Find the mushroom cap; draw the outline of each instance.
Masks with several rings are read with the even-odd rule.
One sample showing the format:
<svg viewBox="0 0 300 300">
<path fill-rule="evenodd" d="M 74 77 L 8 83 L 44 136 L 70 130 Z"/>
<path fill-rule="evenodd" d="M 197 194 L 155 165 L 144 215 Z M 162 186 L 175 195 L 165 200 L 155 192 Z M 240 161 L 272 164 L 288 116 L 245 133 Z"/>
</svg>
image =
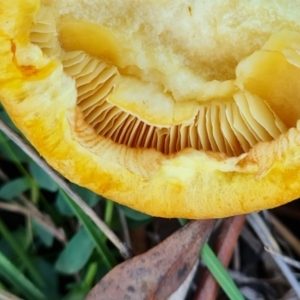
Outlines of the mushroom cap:
<svg viewBox="0 0 300 300">
<path fill-rule="evenodd" d="M 300 196 L 300 130 L 298 101 L 300 97 L 300 8 L 300 0 L 291 7 L 276 0 L 259 3 L 244 1 L 205 1 L 197 4 L 192 1 L 115 1 L 113 6 L 106 1 L 36 0 L 16 0 L 12 2 L 0 0 L 0 100 L 16 125 L 50 165 L 68 179 L 108 198 L 154 216 L 198 219 L 223 217 L 251 212 L 284 204 Z"/>
</svg>

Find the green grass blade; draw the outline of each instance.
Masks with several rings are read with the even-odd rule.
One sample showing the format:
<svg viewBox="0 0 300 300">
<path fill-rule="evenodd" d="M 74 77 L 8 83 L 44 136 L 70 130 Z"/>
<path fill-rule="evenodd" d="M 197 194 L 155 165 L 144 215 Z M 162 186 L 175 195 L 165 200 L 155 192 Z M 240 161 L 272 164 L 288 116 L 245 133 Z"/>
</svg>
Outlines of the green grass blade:
<svg viewBox="0 0 300 300">
<path fill-rule="evenodd" d="M 223 290 L 229 298 L 229 299 L 240 300 L 245 300 L 245 299 L 234 283 L 233 281 L 222 264 L 211 249 L 207 243 L 205 243 L 201 251 L 201 257 L 203 261 L 206 265 Z"/>
<path fill-rule="evenodd" d="M 183 226 L 187 224 L 188 222 L 188 220 L 182 218 L 178 218 L 178 220 L 181 226 Z"/>
<path fill-rule="evenodd" d="M 35 204 L 37 200 L 39 195 L 40 195 L 40 191 L 38 187 L 36 182 L 33 179 L 22 163 L 19 159 L 17 154 L 15 152 L 10 146 L 8 142 L 8 141 L 5 140 L 5 135 L 3 135 L 0 131 L 0 142 L 12 158 L 15 165 L 23 176 L 27 179 L 31 187 L 31 199 Z M 22 152 L 25 152 L 22 150 L 21 148 Z"/>
<path fill-rule="evenodd" d="M 15 166 L 17 167 L 21 174 L 23 174 L 28 180 L 32 185 L 32 180 L 30 175 L 19 160 L 17 156 L 14 152 L 10 147 L 8 143 L 5 139 L 2 133 L 0 133 L 0 140 L 3 146 L 6 150 L 14 159 Z"/>
<path fill-rule="evenodd" d="M 96 248 L 101 258 L 109 270 L 113 268 L 117 263 L 114 257 L 109 249 L 105 243 L 103 239 L 103 234 L 94 224 L 90 219 L 75 202 L 71 199 L 69 197 L 61 188 L 60 191 L 62 194 L 65 200 L 85 227 L 87 231 L 95 242 Z"/>
<path fill-rule="evenodd" d="M 29 280 L 3 255 L 0 251 L 0 275 L 1 275 L 23 295 L 28 299 L 33 300 L 41 300 L 46 299 L 45 297 L 39 289 Z"/>
<path fill-rule="evenodd" d="M 98 263 L 94 262 L 95 263 L 91 263 L 87 269 L 87 271 L 83 280 L 83 284 L 84 284 L 86 288 L 90 290 L 92 288 L 95 278 L 97 274 L 98 266 L 99 266 Z"/>
<path fill-rule="evenodd" d="M 38 284 L 45 287 L 45 283 L 42 279 L 36 267 L 32 262 L 29 256 L 23 250 L 5 225 L 0 218 L 0 232 L 2 235 L 7 241 L 11 247 L 13 249 L 20 259 L 23 265 L 25 266 L 29 273 L 36 282 Z"/>
<path fill-rule="evenodd" d="M 113 217 L 114 202 L 113 202 L 110 200 L 106 199 L 106 206 L 105 210 L 104 219 L 105 223 L 109 226 L 111 226 L 112 221 Z"/>
</svg>

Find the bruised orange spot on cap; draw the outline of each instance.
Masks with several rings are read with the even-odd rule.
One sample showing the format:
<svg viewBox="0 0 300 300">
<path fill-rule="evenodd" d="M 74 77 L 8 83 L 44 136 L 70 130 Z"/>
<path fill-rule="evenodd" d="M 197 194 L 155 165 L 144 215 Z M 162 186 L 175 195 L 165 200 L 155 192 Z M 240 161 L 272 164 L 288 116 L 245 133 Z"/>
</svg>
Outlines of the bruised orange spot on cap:
<svg viewBox="0 0 300 300">
<path fill-rule="evenodd" d="M 31 66 L 19 66 L 20 71 L 22 72 L 24 76 L 28 77 L 32 76 L 36 76 L 38 72 L 39 71 L 35 68 L 37 67 Z"/>
</svg>

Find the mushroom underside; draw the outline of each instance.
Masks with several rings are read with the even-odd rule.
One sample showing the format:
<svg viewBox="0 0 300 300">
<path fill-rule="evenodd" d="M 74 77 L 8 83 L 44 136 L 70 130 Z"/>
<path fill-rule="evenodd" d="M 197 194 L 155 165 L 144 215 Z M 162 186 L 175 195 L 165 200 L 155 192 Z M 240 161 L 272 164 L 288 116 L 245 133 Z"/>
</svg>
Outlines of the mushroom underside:
<svg viewBox="0 0 300 300">
<path fill-rule="evenodd" d="M 198 102 L 191 117 L 180 123 L 176 122 L 164 125 L 149 121 L 142 114 L 138 115 L 111 102 L 110 97 L 118 88 L 119 83 L 124 79 L 136 84 L 136 78 L 131 80 L 132 74 L 124 74 L 124 70 L 110 63 L 93 56 L 81 50 L 75 51 L 66 51 L 60 45 L 54 14 L 47 8 L 42 5 L 31 28 L 30 41 L 39 46 L 46 55 L 58 58 L 62 63 L 65 73 L 75 80 L 77 91 L 77 105 L 81 110 L 85 122 L 94 129 L 96 133 L 117 143 L 133 148 L 153 148 L 164 154 L 172 154 L 187 148 L 224 153 L 229 156 L 237 156 L 248 151 L 258 142 L 272 140 L 287 131 L 287 127 L 271 109 L 265 101 L 256 95 L 249 92 L 238 89 L 231 95 L 214 98 L 208 101 Z M 170 114 L 175 112 L 170 110 Z"/>
</svg>

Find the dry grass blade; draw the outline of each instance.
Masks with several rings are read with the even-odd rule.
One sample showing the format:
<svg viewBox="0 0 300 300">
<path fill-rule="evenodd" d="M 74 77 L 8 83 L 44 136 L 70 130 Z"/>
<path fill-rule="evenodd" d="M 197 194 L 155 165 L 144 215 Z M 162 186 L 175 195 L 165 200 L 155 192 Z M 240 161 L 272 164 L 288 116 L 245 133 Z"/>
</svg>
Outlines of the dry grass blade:
<svg viewBox="0 0 300 300">
<path fill-rule="evenodd" d="M 282 254 L 272 250 L 273 249 L 271 249 L 267 247 L 265 247 L 265 250 L 271 254 L 275 256 L 275 255 L 281 257 L 281 259 L 285 261 L 288 264 L 298 269 L 300 269 L 300 262 Z"/>
<path fill-rule="evenodd" d="M 24 300 L 6 291 L 2 290 L 0 290 L 0 300 Z"/>
<path fill-rule="evenodd" d="M 262 242 L 265 246 L 272 249 L 278 253 L 281 253 L 280 249 L 278 244 L 271 234 L 263 220 L 258 214 L 252 214 L 247 216 L 247 220 Z M 272 256 L 274 260 L 292 287 L 299 298 L 300 298 L 300 286 L 295 276 L 289 267 L 281 257 L 277 256 Z"/>
<path fill-rule="evenodd" d="M 80 196 L 76 194 L 62 178 L 51 168 L 49 166 L 28 144 L 11 129 L 0 119 L 0 130 L 5 134 L 15 143 L 43 169 L 70 197 L 90 218 L 99 228 L 107 237 L 119 250 L 123 257 L 127 259 L 131 256 L 131 252 L 125 244 L 120 241 L 118 237 L 110 229 L 84 201 L 82 200 Z"/>
<path fill-rule="evenodd" d="M 214 223 L 213 219 L 212 220 L 196 221 L 191 222 L 176 232 L 157 246 L 145 253 L 123 263 L 115 268 L 102 279 L 93 289 L 85 300 L 116 300 L 129 299 L 133 300 L 148 299 L 165 300 L 175 291 L 179 288 L 190 272 L 198 258 L 200 249 L 206 240 Z"/>
<path fill-rule="evenodd" d="M 222 264 L 226 267 L 228 266 L 238 238 L 241 231 L 243 227 L 246 217 L 245 215 L 224 219 L 219 231 L 215 242 L 213 248 L 218 258 Z M 211 300 L 216 299 L 219 289 L 219 285 L 210 272 L 206 269 L 203 273 L 200 279 L 200 283 L 196 294 L 194 300 Z"/>
<path fill-rule="evenodd" d="M 269 214 L 269 218 L 271 222 L 282 237 L 284 237 L 287 242 L 289 243 L 296 253 L 300 256 L 300 242 L 298 238 L 280 221 L 274 215 L 270 213 Z"/>
</svg>

